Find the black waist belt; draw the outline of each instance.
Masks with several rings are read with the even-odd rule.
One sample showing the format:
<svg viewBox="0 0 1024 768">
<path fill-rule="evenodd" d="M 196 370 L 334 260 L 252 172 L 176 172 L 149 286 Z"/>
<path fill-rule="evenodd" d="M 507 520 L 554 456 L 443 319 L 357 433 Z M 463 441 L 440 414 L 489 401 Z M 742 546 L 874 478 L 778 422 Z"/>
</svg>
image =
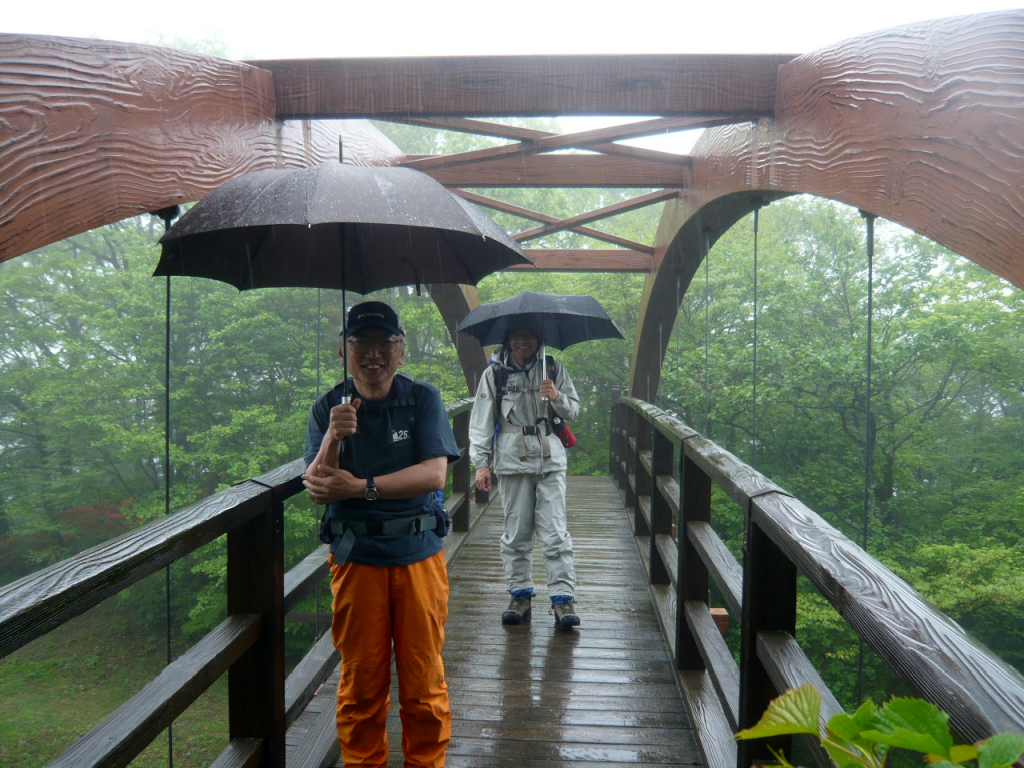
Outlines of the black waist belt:
<svg viewBox="0 0 1024 768">
<path fill-rule="evenodd" d="M 358 536 L 371 536 L 412 534 L 435 529 L 437 525 L 437 517 L 433 515 L 425 515 L 416 517 L 405 517 L 390 520 L 371 522 L 331 520 L 330 527 L 331 534 L 343 536 L 349 531 Z"/>
</svg>

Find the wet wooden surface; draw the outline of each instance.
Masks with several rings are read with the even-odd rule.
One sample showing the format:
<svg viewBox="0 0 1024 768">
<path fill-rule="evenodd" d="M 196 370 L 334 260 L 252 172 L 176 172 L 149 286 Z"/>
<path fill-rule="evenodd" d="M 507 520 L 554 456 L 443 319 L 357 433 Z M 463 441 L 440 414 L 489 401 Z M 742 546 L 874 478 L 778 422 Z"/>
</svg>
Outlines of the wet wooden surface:
<svg viewBox="0 0 1024 768">
<path fill-rule="evenodd" d="M 502 515 L 497 494 L 450 567 L 451 597 L 444 658 L 454 717 L 447 762 L 448 768 L 510 768 L 590 766 L 685 766 L 701 762 L 672 670 L 670 654 L 660 632 L 619 494 L 609 478 L 569 478 L 569 524 L 577 560 L 577 606 L 582 622 L 577 630 L 556 631 L 546 595 L 542 556 L 535 550 L 535 578 L 540 599 L 535 598 L 532 620 L 517 627 L 504 627 L 499 619 L 508 601 L 498 547 Z M 336 673 L 295 726 L 311 727 L 317 712 L 333 711 Z M 402 766 L 397 688 L 392 693 L 390 766 Z"/>
</svg>

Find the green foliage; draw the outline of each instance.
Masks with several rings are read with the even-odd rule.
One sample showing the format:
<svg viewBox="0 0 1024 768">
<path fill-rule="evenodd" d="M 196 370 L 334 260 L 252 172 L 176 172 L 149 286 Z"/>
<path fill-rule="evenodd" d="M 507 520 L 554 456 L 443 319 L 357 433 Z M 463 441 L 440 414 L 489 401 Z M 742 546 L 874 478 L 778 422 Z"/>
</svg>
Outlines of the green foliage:
<svg viewBox="0 0 1024 768">
<path fill-rule="evenodd" d="M 0 764 L 7 768 L 36 768 L 57 759 L 66 749 L 160 673 L 167 657 L 162 638 L 155 642 L 146 627 L 124 621 L 117 604 L 110 600 L 0 660 Z M 174 765 L 203 767 L 212 763 L 228 743 L 227 702 L 227 676 L 222 677 L 174 722 Z M 131 763 L 140 768 L 157 768 L 167 765 L 167 738 L 162 735 Z"/>
<path fill-rule="evenodd" d="M 736 733 L 737 740 L 764 738 L 782 735 L 808 734 L 817 738 L 839 768 L 883 768 L 891 747 L 921 753 L 928 763 L 949 768 L 976 761 L 979 768 L 1009 768 L 1024 752 L 1024 736 L 1007 733 L 997 735 L 973 745 L 955 745 L 949 729 L 947 714 L 928 702 L 913 698 L 893 698 L 880 709 L 869 699 L 851 715 L 840 713 L 830 717 L 824 735 L 819 731 L 820 695 L 814 686 L 805 685 L 789 690 L 771 702 L 761 720 L 753 727 Z M 793 768 L 785 757 L 773 751 L 784 767 Z"/>
<path fill-rule="evenodd" d="M 761 210 L 758 243 L 758 295 L 755 307 L 751 216 L 720 237 L 682 298 L 679 317 L 669 343 L 659 391 L 660 404 L 786 488 L 859 544 L 866 533 L 869 550 L 1005 659 L 1021 668 L 1024 658 L 1020 628 L 1024 619 L 1024 595 L 1017 579 L 1023 554 L 1024 445 L 1024 294 L 979 267 L 914 234 L 878 222 L 874 268 L 871 423 L 866 421 L 867 277 L 863 222 L 855 211 L 823 200 L 794 197 Z M 832 610 L 807 584 L 801 589 L 800 634 L 841 701 L 855 700 L 858 642 Z M 734 553 L 741 552 L 743 515 L 726 499 L 716 500 L 712 520 Z M 894 683 L 882 663 L 869 657 L 864 679 L 868 693 L 880 696 Z M 754 450 L 754 318 L 757 322 L 756 446 Z M 865 457 L 871 485 L 865 505 Z"/>
<path fill-rule="evenodd" d="M 752 234 L 749 217 L 718 239 L 703 269 L 684 287 L 662 374 L 659 402 L 792 492 L 853 539 L 863 536 L 865 455 L 870 458 L 870 488 L 866 514 L 869 551 L 1008 661 L 1024 669 L 1024 529 L 1024 293 L 919 236 L 880 224 L 874 272 L 874 334 L 871 424 L 865 419 L 867 278 L 862 221 L 855 211 L 825 201 L 794 198 L 770 205 L 760 215 L 757 306 L 753 300 Z M 164 281 L 151 278 L 161 224 L 145 216 L 102 228 L 0 264 L 0 583 L 5 583 L 164 515 Z M 210 281 L 175 278 L 172 283 L 171 382 L 171 510 L 178 510 L 222 488 L 300 456 L 309 404 L 340 377 L 336 343 L 342 313 L 337 292 L 285 289 L 244 292 Z M 491 275 L 477 287 L 484 303 L 529 290 L 593 295 L 609 310 L 627 340 L 593 342 L 554 353 L 571 375 L 583 402 L 569 468 L 574 475 L 607 472 L 608 403 L 626 388 L 645 275 L 515 272 Z M 408 334 L 406 373 L 436 384 L 447 402 L 469 396 L 453 342 L 431 298 L 401 287 L 373 295 L 396 306 Z M 841 701 L 855 701 L 857 638 L 824 599 L 802 581 L 797 633 Z M 174 564 L 171 570 L 173 623 L 192 638 L 224 617 L 223 540 Z M 564 218 L 647 190 L 488 189 L 480 192 L 552 216 Z M 501 144 L 501 140 L 381 123 L 388 136 L 408 154 L 434 154 Z M 313 549 L 319 509 L 301 498 L 286 507 L 287 566 Z M 165 595 L 162 584 L 136 587 L 116 598 L 124 613 L 144 626 L 163 627 Z M 711 520 L 735 555 L 742 556 L 744 513 L 716 487 Z M 593 225 L 619 236 L 650 243 L 662 206 L 652 206 Z M 895 685 L 884 665 L 869 657 L 863 683 L 876 699 Z M 568 230 L 526 246 L 608 247 Z M 515 232 L 536 222 L 497 213 L 493 218 Z M 753 401 L 754 318 L 757 322 L 757 401 Z M 521 121 L 538 130 L 557 130 L 552 121 Z M 288 628 L 297 645 L 309 627 Z M 215 41 L 200 50 L 219 55 Z"/>
</svg>

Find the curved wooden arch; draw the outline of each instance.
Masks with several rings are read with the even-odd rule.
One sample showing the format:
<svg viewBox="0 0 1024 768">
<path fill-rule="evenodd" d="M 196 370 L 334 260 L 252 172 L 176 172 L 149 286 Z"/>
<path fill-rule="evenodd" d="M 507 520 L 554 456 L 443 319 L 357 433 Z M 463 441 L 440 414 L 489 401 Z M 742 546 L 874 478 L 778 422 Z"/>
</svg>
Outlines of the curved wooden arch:
<svg viewBox="0 0 1024 768">
<path fill-rule="evenodd" d="M 1024 10 L 926 22 L 863 36 L 798 58 L 780 67 L 774 119 L 707 131 L 692 153 L 691 183 L 679 201 L 665 206 L 656 242 L 655 270 L 647 279 L 635 343 L 629 393 L 651 401 L 657 391 L 664 355 L 681 299 L 703 256 L 703 231 L 709 228 L 713 239 L 751 210 L 754 198 L 769 200 L 790 194 L 808 193 L 846 203 L 915 230 L 1024 289 L 1024 64 Z"/>
<path fill-rule="evenodd" d="M 471 397 L 475 394 L 477 384 L 487 366 L 491 347 L 483 347 L 474 339 L 464 334 L 457 334 L 455 329 L 461 319 L 480 304 L 476 286 L 442 284 L 431 284 L 430 294 L 443 319 L 455 346 Z"/>
<path fill-rule="evenodd" d="M 267 168 L 300 167 L 338 157 L 338 136 L 344 141 L 346 162 L 364 165 L 393 165 L 405 159 L 399 149 L 364 120 L 278 121 L 272 75 L 255 67 L 210 56 L 158 47 L 81 39 L 0 34 L 0 262 L 86 230 L 169 206 L 197 200 L 228 180 L 242 174 Z"/>
</svg>

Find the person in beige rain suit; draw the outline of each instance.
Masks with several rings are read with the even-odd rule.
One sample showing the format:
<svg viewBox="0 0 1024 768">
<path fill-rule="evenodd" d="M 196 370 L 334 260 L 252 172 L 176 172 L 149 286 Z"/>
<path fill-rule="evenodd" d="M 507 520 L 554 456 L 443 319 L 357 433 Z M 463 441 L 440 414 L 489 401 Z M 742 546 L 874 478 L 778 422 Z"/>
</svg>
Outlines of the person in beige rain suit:
<svg viewBox="0 0 1024 768">
<path fill-rule="evenodd" d="M 476 468 L 476 487 L 489 492 L 492 482 L 491 473 L 498 475 L 504 516 L 504 532 L 500 543 L 504 572 L 512 600 L 501 618 L 504 624 L 519 624 L 530 616 L 533 593 L 532 556 L 535 535 L 539 539 L 545 560 L 548 591 L 556 626 L 563 629 L 578 625 L 581 621 L 575 610 L 575 566 L 571 538 L 566 527 L 566 449 L 543 420 L 550 416 L 549 410 L 569 422 L 579 414 L 579 398 L 564 365 L 548 363 L 545 379 L 542 341 L 532 328 L 522 327 L 512 331 L 479 382 L 470 423 L 470 458 Z M 507 381 L 499 396 L 498 384 L 507 372 Z"/>
</svg>

